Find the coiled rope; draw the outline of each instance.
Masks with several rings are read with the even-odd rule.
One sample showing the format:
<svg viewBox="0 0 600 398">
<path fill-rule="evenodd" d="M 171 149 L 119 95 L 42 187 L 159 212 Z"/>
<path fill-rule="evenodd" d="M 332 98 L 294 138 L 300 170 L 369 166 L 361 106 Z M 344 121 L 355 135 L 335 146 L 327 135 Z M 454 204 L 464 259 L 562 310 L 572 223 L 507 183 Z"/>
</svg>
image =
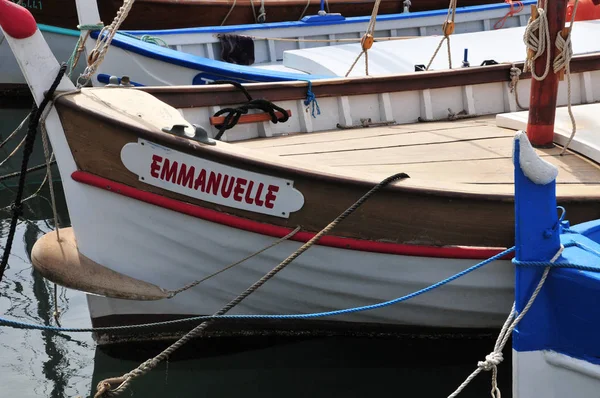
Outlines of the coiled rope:
<svg viewBox="0 0 600 398">
<path fill-rule="evenodd" d="M 286 110 L 265 99 L 253 99 L 246 89 L 238 82 L 222 80 L 218 80 L 210 83 L 211 84 L 230 84 L 239 89 L 244 95 L 248 101 L 244 104 L 236 108 L 222 108 L 212 116 L 217 117 L 227 113 L 227 114 L 223 123 L 216 126 L 219 130 L 213 139 L 219 140 L 226 130 L 233 128 L 238 122 L 241 116 L 248 113 L 249 109 L 259 109 L 269 114 L 271 118 L 271 123 L 285 122 L 290 118 Z M 276 111 L 280 112 L 283 116 L 277 117 Z"/>
<path fill-rule="evenodd" d="M 544 80 L 550 71 L 551 61 L 551 53 L 550 55 L 551 42 L 546 11 L 542 8 L 537 8 L 537 18 L 534 14 L 530 18 L 524 33 L 523 40 L 528 51 L 528 55 L 525 61 L 523 72 L 531 71 L 531 75 L 535 80 L 540 81 Z M 546 50 L 546 64 L 544 69 L 544 73 L 540 76 L 536 72 L 534 63 Z"/>
<path fill-rule="evenodd" d="M 269 280 L 317 242 L 321 237 L 325 235 L 341 222 L 355 211 L 374 194 L 381 189 L 394 182 L 409 177 L 404 173 L 399 173 L 385 179 L 375 186 L 324 228 L 311 239 L 242 293 L 226 305 L 220 310 L 215 313 L 215 315 L 223 315 L 233 308 L 257 290 L 265 283 Z M 132 380 L 147 373 L 155 367 L 180 347 L 190 340 L 200 335 L 214 320 L 207 320 L 196 327 L 155 357 L 146 361 L 136 368 L 120 377 L 103 380 L 97 386 L 97 392 L 94 398 L 99 398 L 105 396 L 114 396 L 124 392 Z"/>
<path fill-rule="evenodd" d="M 44 95 L 39 107 L 34 102 L 31 112 L 34 116 L 29 118 L 28 130 L 25 139 L 24 151 L 16 196 L 14 203 L 12 207 L 13 213 L 11 220 L 8 236 L 0 265 L 0 281 L 1 281 L 8 262 L 16 229 L 17 222 L 22 213 L 22 198 L 25 184 L 26 172 L 28 167 L 29 159 L 33 150 L 38 124 L 47 105 L 51 100 L 54 93 L 67 69 L 66 62 L 60 66 L 59 72 L 48 90 Z"/>
</svg>

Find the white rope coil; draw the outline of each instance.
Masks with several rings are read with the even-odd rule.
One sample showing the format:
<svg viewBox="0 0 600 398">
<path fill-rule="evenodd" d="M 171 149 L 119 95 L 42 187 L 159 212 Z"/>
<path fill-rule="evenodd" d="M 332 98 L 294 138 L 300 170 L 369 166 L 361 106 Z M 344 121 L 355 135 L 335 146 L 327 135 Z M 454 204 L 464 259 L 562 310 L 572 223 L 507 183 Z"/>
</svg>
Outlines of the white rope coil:
<svg viewBox="0 0 600 398">
<path fill-rule="evenodd" d="M 550 71 L 551 56 L 550 54 L 551 42 L 548 24 L 547 15 L 543 8 L 538 8 L 538 17 L 535 19 L 530 18 L 529 22 L 524 33 L 523 40 L 527 49 L 533 51 L 533 56 L 526 59 L 523 72 L 531 70 L 531 74 L 534 79 L 538 81 L 544 80 Z M 534 62 L 541 56 L 546 50 L 546 63 L 544 72 L 541 76 L 536 74 Z"/>
</svg>

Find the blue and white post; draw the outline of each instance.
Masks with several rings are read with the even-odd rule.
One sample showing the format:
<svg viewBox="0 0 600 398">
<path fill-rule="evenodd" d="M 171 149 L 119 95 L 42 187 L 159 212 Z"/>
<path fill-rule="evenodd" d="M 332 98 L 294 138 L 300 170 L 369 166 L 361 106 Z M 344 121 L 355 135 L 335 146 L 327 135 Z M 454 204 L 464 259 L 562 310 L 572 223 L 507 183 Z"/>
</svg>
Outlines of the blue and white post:
<svg viewBox="0 0 600 398">
<path fill-rule="evenodd" d="M 600 397 L 600 299 L 600 273 L 586 270 L 600 270 L 600 234 L 595 233 L 600 229 L 600 219 L 572 227 L 581 233 L 563 232 L 556 205 L 556 184 L 557 168 L 539 157 L 533 148 L 524 132 L 518 132 L 514 140 L 516 253 L 515 258 L 515 306 L 517 313 L 521 313 L 538 285 L 546 267 L 555 259 L 543 286 L 530 308 L 513 331 L 513 398 L 579 398 Z M 559 257 L 562 243 L 565 247 Z"/>
</svg>

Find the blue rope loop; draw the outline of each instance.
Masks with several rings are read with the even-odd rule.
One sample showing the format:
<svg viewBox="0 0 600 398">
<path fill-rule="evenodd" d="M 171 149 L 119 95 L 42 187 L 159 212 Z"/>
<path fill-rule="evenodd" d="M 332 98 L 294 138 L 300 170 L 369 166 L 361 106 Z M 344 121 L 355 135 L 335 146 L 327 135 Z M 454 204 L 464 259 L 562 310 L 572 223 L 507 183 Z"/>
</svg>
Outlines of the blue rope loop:
<svg viewBox="0 0 600 398">
<path fill-rule="evenodd" d="M 552 263 L 548 261 L 520 261 L 514 258 L 512 261 L 516 266 L 531 267 L 569 268 L 584 271 L 594 272 L 596 273 L 600 272 L 600 266 L 594 266 L 584 265 L 567 262 L 561 262 L 559 258 L 556 262 Z M 563 244 L 564 248 L 573 247 L 577 247 L 599 258 L 600 260 L 600 252 L 597 251 L 579 242 L 571 241 Z M 568 233 L 578 234 L 578 232 L 569 229 Z"/>
<path fill-rule="evenodd" d="M 313 118 L 316 118 L 315 111 L 316 109 L 317 115 L 321 114 L 319 105 L 315 95 L 312 91 L 312 82 L 309 80 L 307 81 L 308 85 L 306 98 L 304 101 L 304 105 L 308 107 L 312 104 L 312 109 L 311 114 Z"/>
<path fill-rule="evenodd" d="M 193 322 L 202 322 L 207 320 L 226 319 L 310 319 L 341 315 L 372 310 L 390 306 L 413 298 L 433 290 L 451 282 L 496 260 L 498 260 L 515 251 L 515 246 L 505 250 L 454 275 L 434 284 L 404 296 L 391 300 L 369 305 L 338 310 L 304 314 L 258 315 L 231 315 L 209 316 L 200 316 L 168 321 L 145 324 L 123 326 L 92 328 L 65 328 L 52 326 L 31 324 L 0 318 L 0 325 L 3 325 L 16 328 L 40 330 L 59 332 L 93 332 L 124 331 L 171 325 L 180 323 Z"/>
</svg>

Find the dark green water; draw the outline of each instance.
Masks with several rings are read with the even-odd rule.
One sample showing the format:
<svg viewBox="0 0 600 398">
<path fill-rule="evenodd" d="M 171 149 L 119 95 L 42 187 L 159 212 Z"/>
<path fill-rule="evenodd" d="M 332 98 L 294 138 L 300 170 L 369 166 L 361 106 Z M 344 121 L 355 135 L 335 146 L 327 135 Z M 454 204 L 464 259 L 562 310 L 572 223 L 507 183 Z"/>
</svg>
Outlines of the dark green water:
<svg viewBox="0 0 600 398">
<path fill-rule="evenodd" d="M 374 397 L 393 396 L 446 397 L 474 370 L 476 365 L 493 347 L 495 336 L 474 339 L 464 339 L 391 337 L 355 338 L 264 337 L 203 339 L 184 346 L 168 361 L 149 374 L 135 381 L 124 397 L 270 397 Z M 99 350 L 90 334 L 63 334 L 15 329 L 0 326 L 0 397 L 57 397 L 93 396 L 96 384 L 104 378 L 118 376 L 129 371 L 164 347 L 156 345 L 132 346 L 116 346 L 108 350 Z M 0 316 L 29 323 L 53 325 L 53 284 L 43 279 L 32 269 L 29 254 L 36 239 L 55 228 L 47 186 L 38 196 L 26 202 L 25 213 L 18 226 L 7 271 L 0 285 Z M 90 326 L 85 294 L 58 287 L 58 298 L 62 326 L 85 327 Z M 6 208 L 14 198 L 16 180 L 0 182 L 0 246 L 4 249 L 11 212 Z M 26 110 L 0 111 L 0 141 L 6 137 L 26 114 Z M 471 398 L 489 396 L 490 374 L 481 374 L 460 396 Z M 511 397 L 511 361 L 507 347 L 507 357 L 500 367 L 499 376 L 503 397 Z M 69 222 L 61 186 L 56 184 L 60 226 L 67 226 Z M 27 188 L 28 194 L 36 191 L 44 175 L 42 171 L 29 176 Z M 0 168 L 1 175 L 18 169 L 21 159 L 20 153 Z M 39 144 L 29 166 L 43 163 L 43 153 Z M 6 157 L 12 145 L 0 150 L 0 161 Z"/>
</svg>

